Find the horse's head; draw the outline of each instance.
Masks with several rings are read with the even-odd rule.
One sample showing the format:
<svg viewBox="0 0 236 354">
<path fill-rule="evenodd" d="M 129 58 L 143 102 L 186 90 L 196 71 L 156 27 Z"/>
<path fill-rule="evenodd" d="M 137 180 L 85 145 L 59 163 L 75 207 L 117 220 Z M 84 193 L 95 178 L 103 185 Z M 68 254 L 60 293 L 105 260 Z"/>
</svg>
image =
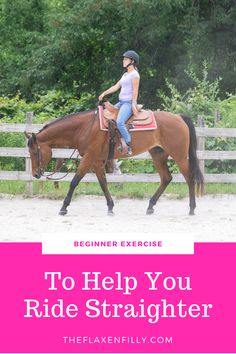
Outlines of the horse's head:
<svg viewBox="0 0 236 354">
<path fill-rule="evenodd" d="M 50 147 L 46 144 L 42 142 L 39 142 L 36 135 L 33 132 L 32 135 L 25 133 L 25 134 L 28 139 L 28 145 L 32 166 L 32 174 L 35 178 L 39 179 L 44 173 L 44 169 L 50 160 L 52 156 L 52 151 Z"/>
</svg>

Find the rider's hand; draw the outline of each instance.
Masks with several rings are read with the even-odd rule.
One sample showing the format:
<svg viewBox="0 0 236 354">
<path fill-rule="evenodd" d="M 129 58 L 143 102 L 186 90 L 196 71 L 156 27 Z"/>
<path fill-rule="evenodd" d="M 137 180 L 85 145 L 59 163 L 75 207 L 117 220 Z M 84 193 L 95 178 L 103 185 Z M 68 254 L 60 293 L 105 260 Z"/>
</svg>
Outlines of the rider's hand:
<svg viewBox="0 0 236 354">
<path fill-rule="evenodd" d="M 102 101 L 104 97 L 104 93 L 102 93 L 99 97 L 99 101 Z"/>
</svg>

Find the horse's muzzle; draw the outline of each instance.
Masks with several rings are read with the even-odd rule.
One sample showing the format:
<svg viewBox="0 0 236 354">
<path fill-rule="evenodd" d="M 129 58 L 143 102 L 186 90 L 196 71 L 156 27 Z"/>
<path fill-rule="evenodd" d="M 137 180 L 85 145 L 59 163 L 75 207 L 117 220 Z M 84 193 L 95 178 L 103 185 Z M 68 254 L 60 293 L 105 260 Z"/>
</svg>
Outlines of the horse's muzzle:
<svg viewBox="0 0 236 354">
<path fill-rule="evenodd" d="M 35 175 L 34 173 L 34 178 L 39 179 L 41 178 L 41 175 L 37 173 Z"/>
<path fill-rule="evenodd" d="M 35 174 L 34 173 L 34 177 L 37 179 L 40 179 L 43 175 L 44 174 L 44 170 L 40 168 L 39 168 Z"/>
</svg>

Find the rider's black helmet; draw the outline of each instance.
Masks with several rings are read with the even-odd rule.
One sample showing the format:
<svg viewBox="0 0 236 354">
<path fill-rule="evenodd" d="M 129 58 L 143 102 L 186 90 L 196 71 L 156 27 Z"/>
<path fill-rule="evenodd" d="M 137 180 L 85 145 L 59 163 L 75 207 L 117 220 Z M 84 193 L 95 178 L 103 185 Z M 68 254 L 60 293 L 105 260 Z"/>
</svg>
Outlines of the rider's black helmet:
<svg viewBox="0 0 236 354">
<path fill-rule="evenodd" d="M 139 64 L 139 56 L 136 52 L 132 50 L 130 50 L 126 51 L 123 55 L 123 57 L 124 57 L 134 60 L 137 65 Z"/>
</svg>

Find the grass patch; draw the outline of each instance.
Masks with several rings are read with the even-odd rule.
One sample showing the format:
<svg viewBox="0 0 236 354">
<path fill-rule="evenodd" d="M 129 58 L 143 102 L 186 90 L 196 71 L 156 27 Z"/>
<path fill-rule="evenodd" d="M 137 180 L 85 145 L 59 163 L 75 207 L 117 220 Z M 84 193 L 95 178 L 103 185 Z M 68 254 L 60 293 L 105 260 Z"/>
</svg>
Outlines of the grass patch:
<svg viewBox="0 0 236 354">
<path fill-rule="evenodd" d="M 123 198 L 146 199 L 151 197 L 155 192 L 158 187 L 158 183 L 109 183 L 109 189 L 112 196 L 118 198 Z M 37 182 L 33 182 L 33 195 L 43 198 L 54 199 L 64 199 L 69 187 L 69 182 L 59 182 L 59 189 L 55 189 L 52 182 Z M 19 195 L 27 197 L 27 183 L 22 181 L 0 181 L 0 193 L 4 194 Z M 210 183 L 205 185 L 205 195 L 224 194 L 236 194 L 236 184 L 220 184 Z M 188 196 L 188 188 L 186 184 L 178 183 L 171 183 L 163 194 L 169 198 L 175 198 L 179 199 Z M 79 187 L 75 189 L 75 196 L 84 195 L 91 195 L 104 196 L 98 183 L 83 183 L 80 183 Z"/>
</svg>

